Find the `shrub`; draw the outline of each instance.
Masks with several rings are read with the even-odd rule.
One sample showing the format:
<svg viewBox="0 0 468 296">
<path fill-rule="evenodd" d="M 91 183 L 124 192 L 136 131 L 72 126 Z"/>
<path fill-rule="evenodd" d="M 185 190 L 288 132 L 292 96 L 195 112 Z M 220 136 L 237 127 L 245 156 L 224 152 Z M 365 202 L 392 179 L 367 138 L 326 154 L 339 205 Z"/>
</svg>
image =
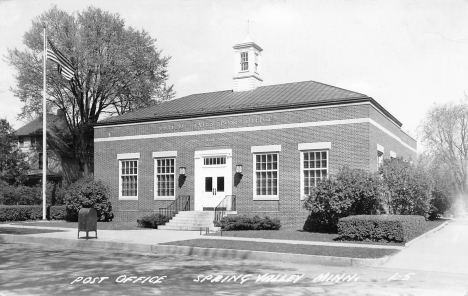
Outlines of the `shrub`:
<svg viewBox="0 0 468 296">
<path fill-rule="evenodd" d="M 429 214 L 429 220 L 435 220 L 440 218 L 442 214 L 443 214 L 447 211 L 450 210 L 451 206 L 452 203 L 448 193 L 442 191 L 436 190 L 432 190 L 431 210 Z"/>
<path fill-rule="evenodd" d="M 351 169 L 346 167 L 342 167 L 336 176 L 322 181 L 314 188 L 312 192 L 306 199 L 303 206 L 311 212 L 304 226 L 304 231 L 331 232 L 336 232 L 338 220 L 343 217 L 351 215 L 380 213 L 384 210 L 381 205 L 385 190 L 384 184 L 378 175 L 369 173 L 361 169 Z"/>
<path fill-rule="evenodd" d="M 402 157 L 393 159 L 385 159 L 379 170 L 385 183 L 388 188 L 390 194 L 390 198 L 388 204 L 389 213 L 400 215 L 420 215 L 428 218 L 431 209 L 432 189 L 431 181 L 425 170 L 421 167 L 417 167 L 404 160 Z"/>
<path fill-rule="evenodd" d="M 158 225 L 163 225 L 169 221 L 169 218 L 163 215 L 158 213 L 155 213 L 148 216 L 145 216 L 140 219 L 137 220 L 138 226 L 144 228 L 150 228 L 157 229 Z"/>
<path fill-rule="evenodd" d="M 48 219 L 51 220 L 66 220 L 67 213 L 66 210 L 66 206 L 62 205 L 63 206 L 49 206 L 48 209 Z"/>
<path fill-rule="evenodd" d="M 0 203 L 6 205 L 41 205 L 43 201 L 42 196 L 42 185 L 40 184 L 34 186 L 16 185 L 10 185 L 5 182 L 0 181 Z M 46 191 L 46 203 L 51 205 L 51 201 L 54 185 L 54 184 L 49 182 L 48 181 Z"/>
<path fill-rule="evenodd" d="M 114 216 L 112 212 L 112 208 L 111 203 L 108 198 L 109 194 L 108 188 L 100 181 L 94 181 L 92 178 L 89 177 L 83 178 L 72 184 L 67 189 L 65 195 L 65 202 L 67 214 L 67 219 L 71 221 L 78 221 L 78 213 L 81 208 L 93 208 L 97 211 L 98 221 L 111 221 Z"/>
<path fill-rule="evenodd" d="M 34 205 L 8 205 L 4 206 L 0 206 L 0 221 L 17 221 L 34 220 L 43 219 L 43 213 L 42 206 Z"/>
<path fill-rule="evenodd" d="M 425 219 L 423 216 L 409 215 L 358 215 L 341 218 L 338 223 L 338 231 L 340 238 L 348 240 L 369 241 L 406 242 L 424 233 L 425 225 Z"/>
<path fill-rule="evenodd" d="M 221 229 L 225 231 L 244 230 L 278 230 L 282 227 L 279 219 L 275 218 L 272 219 L 268 217 L 264 217 L 262 218 L 258 216 L 251 217 L 242 215 L 243 216 L 231 216 L 223 217 L 217 224 Z"/>
</svg>

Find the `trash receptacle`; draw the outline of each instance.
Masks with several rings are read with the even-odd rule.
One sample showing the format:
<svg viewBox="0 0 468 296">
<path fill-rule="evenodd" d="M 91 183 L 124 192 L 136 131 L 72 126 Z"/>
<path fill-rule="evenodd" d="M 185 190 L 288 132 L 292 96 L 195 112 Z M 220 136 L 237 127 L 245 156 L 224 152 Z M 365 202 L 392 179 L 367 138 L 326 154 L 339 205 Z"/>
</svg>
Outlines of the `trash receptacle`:
<svg viewBox="0 0 468 296">
<path fill-rule="evenodd" d="M 83 208 L 79 211 L 78 216 L 78 240 L 79 238 L 79 232 L 81 231 L 85 231 L 86 233 L 86 239 L 88 239 L 88 232 L 93 231 L 95 232 L 97 239 L 97 213 L 95 209 L 93 208 Z"/>
</svg>

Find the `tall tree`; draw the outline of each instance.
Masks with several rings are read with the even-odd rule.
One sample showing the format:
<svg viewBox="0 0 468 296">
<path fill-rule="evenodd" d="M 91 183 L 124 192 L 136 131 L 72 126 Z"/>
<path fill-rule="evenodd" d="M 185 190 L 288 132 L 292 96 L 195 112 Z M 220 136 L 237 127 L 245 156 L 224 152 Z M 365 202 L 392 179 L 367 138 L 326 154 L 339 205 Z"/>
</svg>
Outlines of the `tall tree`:
<svg viewBox="0 0 468 296">
<path fill-rule="evenodd" d="M 92 124 L 107 116 L 118 115 L 143 107 L 149 106 L 174 97 L 173 86 L 166 87 L 168 77 L 167 68 L 170 57 L 162 56 L 161 51 L 156 48 L 154 39 L 145 31 L 125 26 L 124 20 L 117 14 L 112 14 L 93 7 L 71 14 L 54 7 L 33 20 L 31 29 L 25 33 L 23 41 L 27 48 L 23 51 L 16 49 L 9 49 L 6 59 L 17 71 L 17 87 L 11 90 L 24 104 L 20 118 L 32 113 L 42 114 L 42 75 L 43 27 L 46 26 L 48 37 L 59 51 L 69 58 L 77 70 L 72 81 L 67 81 L 55 69 L 55 64 L 48 62 L 47 75 L 47 103 L 64 111 L 69 131 L 73 135 L 72 143 L 76 157 L 84 166 L 85 174 L 92 172 L 93 154 L 93 133 Z"/>
<path fill-rule="evenodd" d="M 21 183 L 24 179 L 29 168 L 29 164 L 26 160 L 27 155 L 21 152 L 18 146 L 18 139 L 14 130 L 6 119 L 0 119 L 0 180 L 3 180 L 9 183 Z"/>
<path fill-rule="evenodd" d="M 456 194 L 465 205 L 468 205 L 468 108 L 468 98 L 457 103 L 453 102 L 433 106 L 429 111 L 420 127 L 422 140 L 429 152 L 441 163 L 448 167 L 454 182 Z"/>
</svg>

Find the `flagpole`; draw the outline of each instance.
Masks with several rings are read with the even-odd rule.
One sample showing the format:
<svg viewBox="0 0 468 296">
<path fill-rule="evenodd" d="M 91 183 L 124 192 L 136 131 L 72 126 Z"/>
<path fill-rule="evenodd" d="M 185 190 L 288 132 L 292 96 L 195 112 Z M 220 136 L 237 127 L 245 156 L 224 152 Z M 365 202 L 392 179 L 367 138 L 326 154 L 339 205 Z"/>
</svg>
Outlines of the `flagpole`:
<svg viewBox="0 0 468 296">
<path fill-rule="evenodd" d="M 46 126 L 46 113 L 47 115 L 46 106 L 46 69 L 47 51 L 46 28 L 44 23 L 44 36 L 43 71 L 43 112 L 42 145 L 42 186 L 43 208 L 43 220 L 46 220 L 46 178 L 47 156 L 47 152 L 46 131 L 47 133 Z"/>
</svg>

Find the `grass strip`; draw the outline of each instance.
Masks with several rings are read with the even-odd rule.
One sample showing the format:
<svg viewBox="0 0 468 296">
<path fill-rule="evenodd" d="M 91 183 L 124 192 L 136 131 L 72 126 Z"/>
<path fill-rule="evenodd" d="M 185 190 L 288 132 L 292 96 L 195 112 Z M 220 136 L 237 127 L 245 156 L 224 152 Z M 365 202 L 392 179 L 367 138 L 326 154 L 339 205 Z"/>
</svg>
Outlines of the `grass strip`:
<svg viewBox="0 0 468 296">
<path fill-rule="evenodd" d="M 41 229 L 25 228 L 5 227 L 0 227 L 0 234 L 5 234 L 24 235 L 31 234 L 44 233 L 63 232 L 62 230 L 57 230 Z"/>
<path fill-rule="evenodd" d="M 275 243 L 254 242 L 244 241 L 219 240 L 203 239 L 194 239 L 192 240 L 188 240 L 165 243 L 161 245 L 170 245 L 194 247 L 228 249 L 242 250 L 257 251 L 283 253 L 313 255 L 355 258 L 379 258 L 394 254 L 399 250 L 367 248 L 349 247 L 322 246 L 310 245 Z"/>
</svg>

